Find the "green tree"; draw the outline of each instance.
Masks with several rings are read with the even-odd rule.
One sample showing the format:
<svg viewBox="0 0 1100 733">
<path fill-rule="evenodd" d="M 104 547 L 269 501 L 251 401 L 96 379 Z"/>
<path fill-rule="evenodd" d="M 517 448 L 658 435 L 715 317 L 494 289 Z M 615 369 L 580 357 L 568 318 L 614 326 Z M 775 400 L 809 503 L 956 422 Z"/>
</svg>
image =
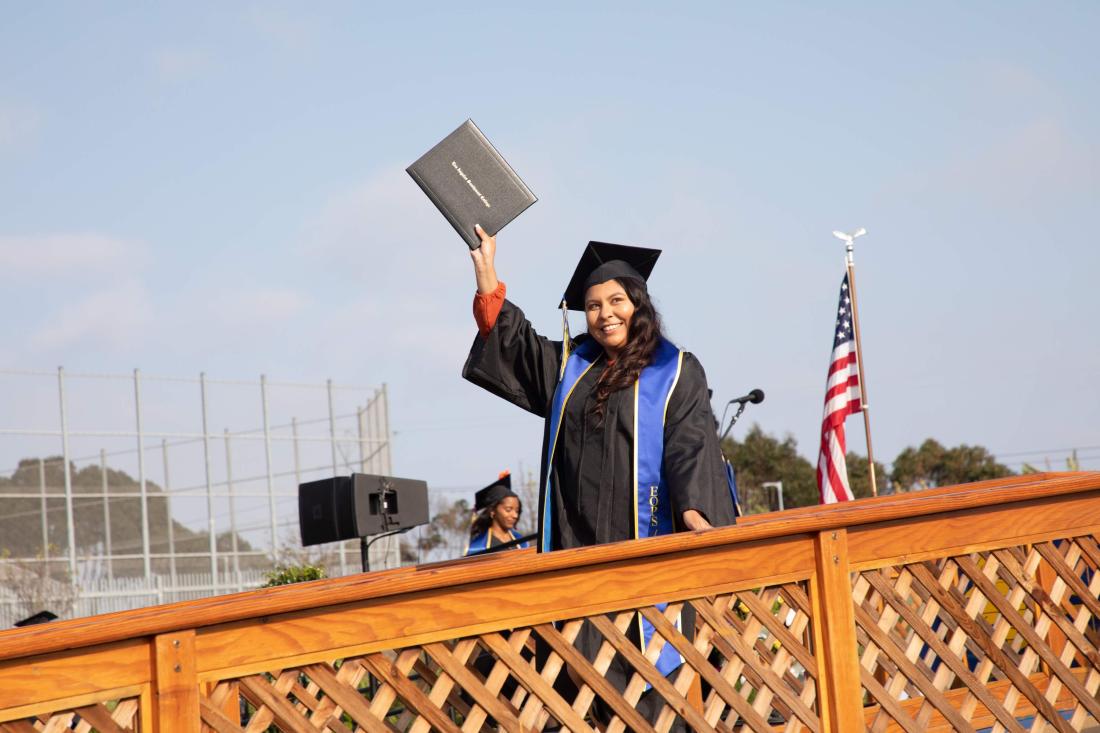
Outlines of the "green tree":
<svg viewBox="0 0 1100 733">
<path fill-rule="evenodd" d="M 472 513 L 471 505 L 465 497 L 450 503 L 443 502 L 435 503 L 435 509 L 429 523 L 419 531 L 419 537 L 414 540 L 410 532 L 410 540 L 403 540 L 402 557 L 412 562 L 456 557 L 461 555 L 468 539 Z"/>
<path fill-rule="evenodd" d="M 897 490 L 906 491 L 972 482 L 1008 476 L 1014 474 L 1009 468 L 997 462 L 992 454 L 985 447 L 961 445 L 948 449 L 930 437 L 922 443 L 919 448 L 907 447 L 895 459 L 891 477 Z"/>
<path fill-rule="evenodd" d="M 783 483 L 785 508 L 817 504 L 818 498 L 814 465 L 798 454 L 797 442 L 793 436 L 787 435 L 782 441 L 765 433 L 758 425 L 754 424 L 741 442 L 728 438 L 723 441 L 722 449 L 735 468 L 741 500 L 747 513 L 756 513 L 769 510 L 768 491 L 760 486 L 766 482 L 779 481 Z"/>
<path fill-rule="evenodd" d="M 867 457 L 849 451 L 846 456 L 846 462 L 849 484 L 855 498 L 865 498 L 873 496 L 869 478 L 870 474 Z M 880 496 L 886 492 L 889 474 L 881 462 L 875 461 L 875 471 L 876 485 Z"/>
</svg>

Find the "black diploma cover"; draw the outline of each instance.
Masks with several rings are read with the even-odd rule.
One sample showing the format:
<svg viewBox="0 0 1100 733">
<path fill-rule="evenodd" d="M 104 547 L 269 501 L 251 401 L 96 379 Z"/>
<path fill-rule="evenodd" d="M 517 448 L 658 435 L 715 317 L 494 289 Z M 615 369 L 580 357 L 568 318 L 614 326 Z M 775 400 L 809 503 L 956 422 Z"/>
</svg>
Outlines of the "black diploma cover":
<svg viewBox="0 0 1100 733">
<path fill-rule="evenodd" d="M 470 119 L 459 127 L 406 169 L 408 173 L 473 250 L 481 245 L 474 227 L 478 223 L 491 237 L 535 202 L 537 198 Z"/>
</svg>

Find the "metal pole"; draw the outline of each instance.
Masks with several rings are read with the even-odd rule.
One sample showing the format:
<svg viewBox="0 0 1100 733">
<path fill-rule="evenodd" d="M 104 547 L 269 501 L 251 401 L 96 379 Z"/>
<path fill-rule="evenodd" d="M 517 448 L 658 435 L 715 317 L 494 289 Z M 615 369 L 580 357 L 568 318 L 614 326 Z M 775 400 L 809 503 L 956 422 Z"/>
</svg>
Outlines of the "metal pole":
<svg viewBox="0 0 1100 733">
<path fill-rule="evenodd" d="M 113 578 L 113 561 L 112 538 L 112 529 L 110 515 L 110 500 L 108 495 L 109 485 L 106 458 L 106 450 L 101 448 L 100 453 L 101 483 L 101 489 L 103 497 L 103 504 L 105 545 L 106 549 L 108 578 Z"/>
<path fill-rule="evenodd" d="M 772 482 L 763 482 L 761 485 L 762 488 L 770 488 L 774 487 L 777 493 L 778 505 L 778 511 L 784 511 L 783 485 L 782 481 L 776 481 Z"/>
<path fill-rule="evenodd" d="M 272 468 L 271 438 L 269 421 L 266 376 L 260 375 L 260 385 L 262 405 L 264 440 L 266 467 L 266 478 L 269 502 L 271 551 L 273 560 L 277 557 L 278 547 L 277 524 L 277 513 L 274 490 L 274 479 Z"/>
<path fill-rule="evenodd" d="M 371 409 L 368 417 L 369 421 L 369 432 L 374 435 L 377 448 L 372 451 L 371 458 L 371 472 L 383 475 L 389 475 L 384 467 L 384 461 L 381 453 L 382 447 L 378 441 L 380 414 L 380 391 L 376 388 L 369 406 Z M 376 556 L 380 552 L 384 552 L 385 547 L 381 547 L 375 550 Z M 368 551 L 371 543 L 367 543 Z"/>
<path fill-rule="evenodd" d="M 165 504 L 168 543 L 169 565 L 172 588 L 173 592 L 177 585 L 177 573 L 174 538 L 174 529 L 171 508 L 171 495 L 168 451 L 166 440 L 162 438 L 163 478 L 164 482 Z"/>
<path fill-rule="evenodd" d="M 388 399 L 388 391 L 386 383 L 383 383 L 381 388 L 383 413 L 382 414 L 382 434 L 385 441 L 385 453 L 384 451 L 385 466 L 384 475 L 391 475 L 392 471 L 392 460 L 389 422 Z"/>
<path fill-rule="evenodd" d="M 43 459 L 39 457 L 38 462 L 39 483 L 41 496 L 41 521 L 42 543 L 42 553 L 47 576 L 49 575 L 49 557 L 50 553 L 48 531 L 48 506 L 46 489 L 45 464 Z"/>
<path fill-rule="evenodd" d="M 370 417 L 373 440 L 375 446 L 373 450 L 374 456 L 374 466 L 379 474 L 386 475 L 384 452 L 386 448 L 382 425 L 382 395 L 380 389 L 376 389 L 374 395 Z"/>
<path fill-rule="evenodd" d="M 327 379 L 326 384 L 330 443 L 332 466 L 334 473 L 338 473 L 338 461 L 336 441 L 336 435 L 335 416 L 333 394 L 333 384 L 331 379 Z"/>
<path fill-rule="evenodd" d="M 296 486 L 301 484 L 299 445 L 297 424 L 296 417 L 291 418 L 293 452 L 295 483 Z"/>
<path fill-rule="evenodd" d="M 149 577 L 151 573 L 151 567 L 147 488 L 145 473 L 144 454 L 144 437 L 142 419 L 142 406 L 139 369 L 135 368 L 133 373 L 134 383 L 136 425 L 138 456 L 138 470 L 141 511 L 141 520 L 143 567 L 145 577 Z"/>
<path fill-rule="evenodd" d="M 356 409 L 358 438 L 359 456 L 360 471 L 364 473 L 368 473 L 366 463 L 366 451 L 365 446 L 366 432 L 365 419 L 366 407 Z"/>
<path fill-rule="evenodd" d="M 73 493 L 68 436 L 67 413 L 66 409 L 64 369 L 58 366 L 58 381 L 62 444 L 66 512 L 67 534 L 69 562 L 70 583 L 75 589 L 76 583 L 76 545 L 75 520 L 73 502 Z"/>
<path fill-rule="evenodd" d="M 382 399 L 381 427 L 380 434 L 385 441 L 384 462 L 384 475 L 392 475 L 392 461 L 388 415 L 388 393 L 387 386 L 384 382 L 381 387 Z M 399 566 L 400 562 L 399 540 L 395 534 L 387 544 L 391 561 L 394 567 Z"/>
<path fill-rule="evenodd" d="M 240 576 L 239 553 L 236 519 L 235 500 L 233 482 L 231 454 L 231 442 L 229 430 L 225 428 L 224 433 L 226 468 L 226 476 L 230 521 L 231 545 L 232 552 L 234 577 L 237 581 L 240 591 Z"/>
<path fill-rule="evenodd" d="M 382 394 L 382 390 L 375 390 L 374 423 L 374 436 L 381 441 L 383 433 Z M 379 449 L 377 462 L 378 472 L 384 475 L 389 475 L 389 470 L 386 464 L 386 460 L 385 453 Z M 389 543 L 383 543 L 376 552 L 385 558 Z M 385 567 L 385 559 L 383 559 L 383 567 Z"/>
<path fill-rule="evenodd" d="M 370 431 L 375 442 L 373 466 L 379 474 L 388 475 L 385 469 L 384 438 L 382 431 L 382 397 L 380 389 L 376 389 L 372 399 L 370 418 Z"/>
<path fill-rule="evenodd" d="M 339 474 L 336 441 L 336 435 L 335 416 L 333 394 L 333 387 L 332 378 L 326 380 L 329 424 L 329 432 L 333 475 Z M 341 542 L 338 544 L 341 575 L 347 575 L 346 548 L 346 542 Z"/>
<path fill-rule="evenodd" d="M 212 481 L 211 477 L 209 433 L 208 426 L 208 407 L 205 372 L 201 372 L 200 378 L 201 414 L 202 421 L 203 451 L 208 517 L 209 553 L 211 580 L 215 592 L 218 587 L 216 524 L 214 508 Z"/>
<path fill-rule="evenodd" d="M 859 371 L 860 383 L 861 409 L 864 420 L 870 481 L 873 496 L 877 496 L 877 486 L 871 436 L 867 387 L 863 361 L 863 354 L 856 293 L 854 258 L 854 244 L 852 240 L 848 240 L 846 244 L 847 257 L 846 261 L 852 304 L 853 324 L 856 346 L 857 363 Z"/>
</svg>

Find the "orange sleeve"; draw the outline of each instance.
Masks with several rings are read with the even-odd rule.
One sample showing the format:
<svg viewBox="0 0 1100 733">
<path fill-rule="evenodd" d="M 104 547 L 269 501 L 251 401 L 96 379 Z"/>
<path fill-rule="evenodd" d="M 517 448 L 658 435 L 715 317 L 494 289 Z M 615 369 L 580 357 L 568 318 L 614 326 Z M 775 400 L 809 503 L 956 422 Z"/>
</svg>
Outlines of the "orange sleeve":
<svg viewBox="0 0 1100 733">
<path fill-rule="evenodd" d="M 499 281 L 496 290 L 488 294 L 475 293 L 473 304 L 473 312 L 481 338 L 487 337 L 494 325 L 502 307 L 506 294 L 506 287 L 503 281 Z"/>
</svg>

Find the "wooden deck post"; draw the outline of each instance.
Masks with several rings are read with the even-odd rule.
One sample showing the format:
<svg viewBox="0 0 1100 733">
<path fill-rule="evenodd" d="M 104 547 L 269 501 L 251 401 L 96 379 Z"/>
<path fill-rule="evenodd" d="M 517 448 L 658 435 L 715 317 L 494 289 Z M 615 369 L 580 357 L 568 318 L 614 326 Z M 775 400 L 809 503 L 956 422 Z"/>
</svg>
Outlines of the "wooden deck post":
<svg viewBox="0 0 1100 733">
<path fill-rule="evenodd" d="M 813 621 L 815 650 L 819 661 L 818 699 L 822 730 L 842 733 L 863 730 L 862 697 L 847 545 L 846 529 L 819 531 L 815 538 L 815 554 L 816 570 L 810 589 L 814 616 Z"/>
<path fill-rule="evenodd" d="M 157 733 L 201 733 L 199 693 L 196 668 L 195 643 L 195 631 L 192 629 L 159 635 L 154 638 L 152 651 L 154 655 L 155 677 L 153 682 L 156 711 L 155 724 Z"/>
</svg>

